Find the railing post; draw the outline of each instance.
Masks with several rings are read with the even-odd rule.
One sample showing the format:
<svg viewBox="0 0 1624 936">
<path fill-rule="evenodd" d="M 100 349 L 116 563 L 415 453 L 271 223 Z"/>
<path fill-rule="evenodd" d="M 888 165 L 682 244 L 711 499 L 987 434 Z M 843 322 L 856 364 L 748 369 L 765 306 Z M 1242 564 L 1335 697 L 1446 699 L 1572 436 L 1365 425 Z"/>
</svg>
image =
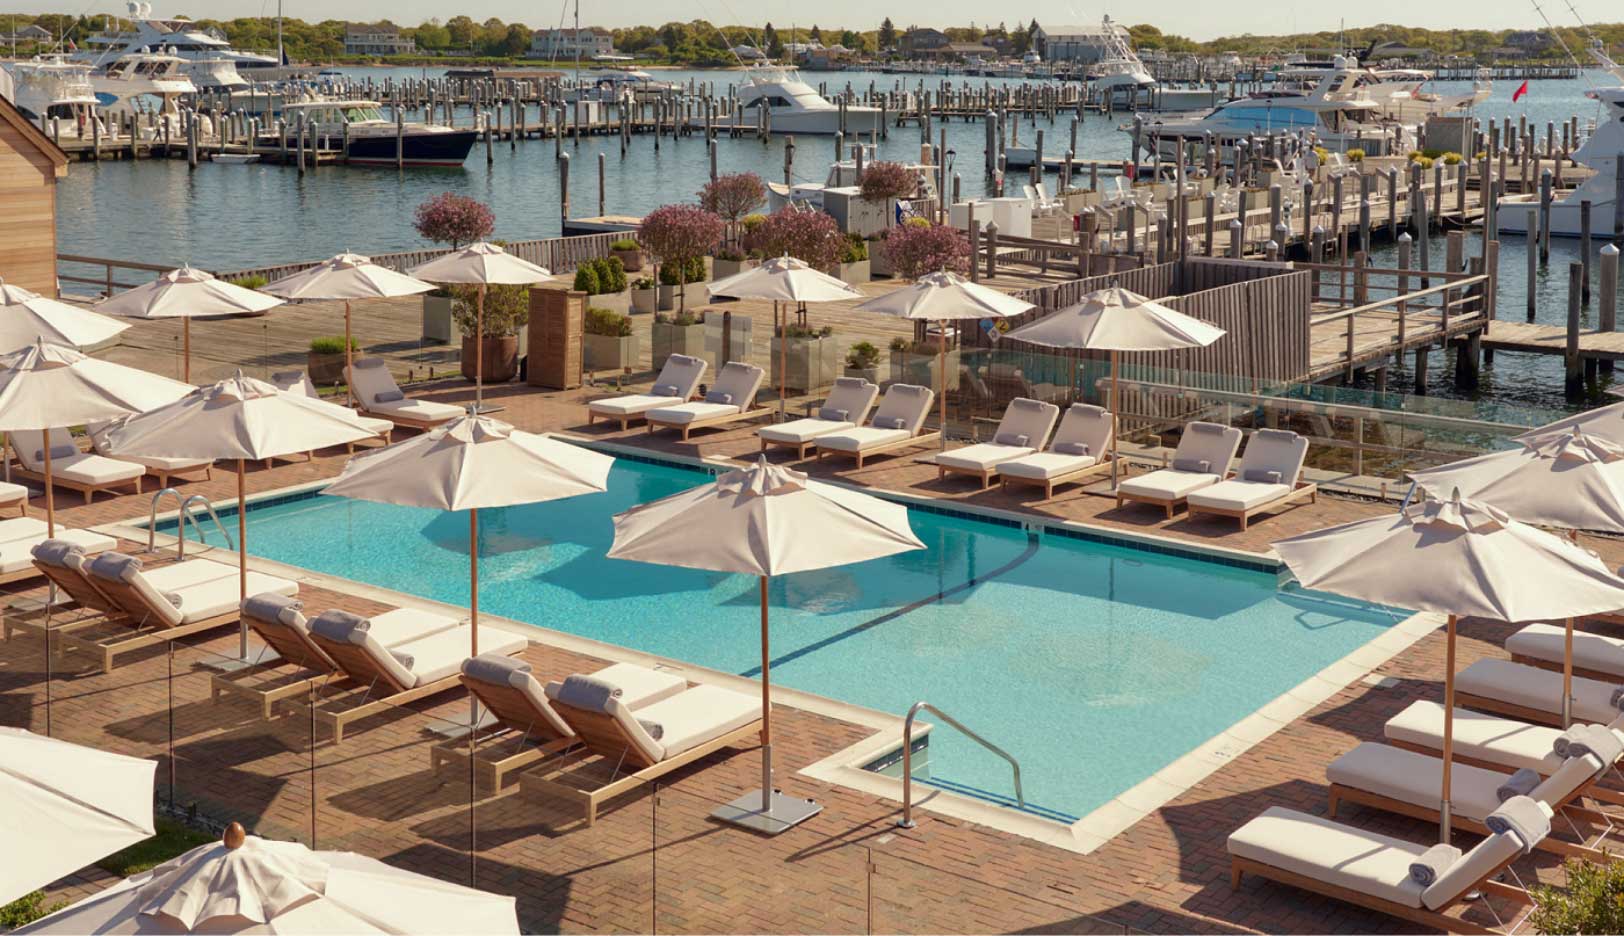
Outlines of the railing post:
<svg viewBox="0 0 1624 936">
<path fill-rule="evenodd" d="M 1397 309 L 1398 315 L 1397 338 L 1401 351 L 1406 337 L 1407 313 L 1407 301 L 1403 298 L 1407 295 L 1409 282 L 1407 271 L 1410 267 L 1412 240 L 1410 233 L 1406 232 L 1398 237 L 1398 251 L 1397 268 L 1401 271 L 1397 278 Z"/>
</svg>

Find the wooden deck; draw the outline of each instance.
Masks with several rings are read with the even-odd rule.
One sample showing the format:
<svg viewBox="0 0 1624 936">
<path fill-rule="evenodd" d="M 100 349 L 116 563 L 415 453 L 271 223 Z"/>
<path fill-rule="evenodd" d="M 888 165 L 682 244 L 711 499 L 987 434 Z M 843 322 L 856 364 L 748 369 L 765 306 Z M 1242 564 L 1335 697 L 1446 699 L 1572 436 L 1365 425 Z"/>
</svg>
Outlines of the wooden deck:
<svg viewBox="0 0 1624 936">
<path fill-rule="evenodd" d="M 1482 346 L 1485 351 L 1500 351 L 1555 355 L 1565 355 L 1567 348 L 1567 332 L 1564 326 L 1539 324 L 1511 321 L 1497 321 L 1482 339 Z M 1591 330 L 1581 331 L 1578 336 L 1578 353 L 1581 359 L 1613 361 L 1624 360 L 1624 332 Z"/>
</svg>

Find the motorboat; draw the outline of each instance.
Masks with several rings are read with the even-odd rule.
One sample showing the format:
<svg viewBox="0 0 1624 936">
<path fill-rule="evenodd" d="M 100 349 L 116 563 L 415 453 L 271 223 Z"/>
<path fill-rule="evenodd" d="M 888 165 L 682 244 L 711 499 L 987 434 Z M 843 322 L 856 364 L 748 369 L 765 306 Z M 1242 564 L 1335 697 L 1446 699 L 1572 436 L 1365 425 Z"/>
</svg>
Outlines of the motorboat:
<svg viewBox="0 0 1624 936">
<path fill-rule="evenodd" d="M 237 88 L 247 83 L 239 74 L 235 80 L 228 74 L 247 69 L 278 67 L 282 64 L 276 57 L 237 50 L 221 35 L 184 17 L 158 18 L 153 16 L 151 4 L 140 0 L 130 0 L 127 5 L 129 29 L 116 28 L 86 38 L 83 49 L 74 57 L 98 66 L 120 55 L 160 49 L 183 60 L 182 70 L 201 88 Z"/>
<path fill-rule="evenodd" d="M 90 80 L 102 111 L 172 115 L 177 113 L 180 97 L 196 93 L 197 87 L 183 71 L 183 59 L 169 54 L 139 51 L 120 55 L 90 73 Z"/>
<path fill-rule="evenodd" d="M 635 69 L 613 69 L 594 73 L 574 87 L 564 92 L 567 101 L 596 101 L 606 103 L 618 103 L 641 94 L 658 94 L 676 89 L 672 83 L 656 81 L 650 73 Z"/>
<path fill-rule="evenodd" d="M 480 135 L 474 128 L 459 128 L 416 122 L 397 123 L 385 117 L 380 102 L 363 99 L 316 99 L 285 103 L 280 114 L 286 126 L 296 126 L 301 122 L 334 140 L 344 136 L 348 142 L 347 159 L 350 164 L 392 166 L 397 165 L 397 140 L 400 148 L 400 164 L 411 166 L 462 166 Z M 279 138 L 273 129 L 261 136 L 261 145 Z"/>
<path fill-rule="evenodd" d="M 90 79 L 91 66 L 70 61 L 63 55 L 44 55 L 28 60 L 9 63 L 7 70 L 12 80 L 12 102 L 24 116 L 37 125 L 55 118 L 63 130 L 81 134 L 96 115 L 98 101 Z"/>
<path fill-rule="evenodd" d="M 1408 123 L 1422 123 L 1429 117 L 1464 112 L 1487 100 L 1492 92 L 1492 83 L 1486 70 L 1478 70 L 1471 94 L 1444 95 L 1424 90 L 1433 80 L 1433 73 L 1421 69 L 1403 68 L 1372 68 L 1362 86 L 1381 108 L 1384 115 Z"/>
<path fill-rule="evenodd" d="M 1103 19 L 1101 54 L 1098 61 L 1087 68 L 1086 76 L 1090 85 L 1113 97 L 1131 99 L 1136 98 L 1141 91 L 1157 84 L 1140 58 L 1130 46 L 1126 32 L 1106 15 Z"/>
<path fill-rule="evenodd" d="M 780 67 L 766 66 L 747 69 L 744 73 L 748 82 L 737 90 L 737 101 L 744 106 L 746 120 L 753 126 L 758 109 L 766 107 L 771 132 L 780 134 L 829 135 L 844 131 L 850 134 L 864 135 L 881 132 L 882 114 L 880 108 L 850 104 L 844 109 L 845 127 L 841 125 L 842 108 L 821 96 L 814 88 L 802 81 L 794 70 Z"/>
<path fill-rule="evenodd" d="M 824 194 L 826 190 L 856 188 L 859 184 L 857 159 L 853 158 L 832 162 L 823 183 L 805 182 L 788 185 L 768 181 L 769 199 L 769 212 L 775 212 L 787 206 L 794 206 L 822 210 L 824 206 Z M 903 163 L 904 167 L 914 173 L 918 183 L 915 200 L 935 200 L 938 194 L 935 166 L 924 163 Z M 863 165 L 870 165 L 879 160 L 876 148 L 870 144 L 858 144 L 863 154 Z M 904 205 L 902 209 L 905 215 L 909 206 Z"/>
<path fill-rule="evenodd" d="M 1554 236 L 1582 236 L 1582 203 L 1590 202 L 1592 231 L 1611 231 L 1619 194 L 1616 188 L 1616 173 L 1620 153 L 1624 151 L 1624 86 L 1589 90 L 1585 95 L 1598 102 L 1605 110 L 1604 118 L 1571 157 L 1576 162 L 1593 170 L 1594 174 L 1574 189 L 1552 200 L 1549 211 L 1550 234 Z M 1502 233 L 1527 234 L 1530 228 L 1529 217 L 1539 206 L 1539 194 L 1535 192 L 1501 197 L 1496 208 L 1497 228 Z M 1608 61 L 1603 65 L 1618 78 L 1624 81 L 1624 70 Z"/>
</svg>

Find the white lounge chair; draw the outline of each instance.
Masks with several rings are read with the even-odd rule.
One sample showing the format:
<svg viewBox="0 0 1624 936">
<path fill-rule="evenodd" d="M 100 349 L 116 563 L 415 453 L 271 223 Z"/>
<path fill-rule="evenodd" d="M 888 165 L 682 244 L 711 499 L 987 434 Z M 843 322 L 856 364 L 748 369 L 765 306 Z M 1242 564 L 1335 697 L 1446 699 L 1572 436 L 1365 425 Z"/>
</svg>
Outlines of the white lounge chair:
<svg viewBox="0 0 1624 936">
<path fill-rule="evenodd" d="M 384 359 L 372 357 L 355 359 L 352 366 L 346 368 L 346 375 L 363 414 L 389 420 L 396 425 L 422 429 L 429 429 L 464 415 L 466 410 L 460 406 L 406 397 L 390 374 Z"/>
<path fill-rule="evenodd" d="M 624 395 L 592 401 L 588 406 L 589 425 L 601 418 L 618 422 L 621 430 L 627 429 L 631 421 L 642 418 L 651 410 L 687 403 L 695 396 L 709 363 L 700 358 L 678 354 L 674 354 L 667 358 L 648 393 Z"/>
<path fill-rule="evenodd" d="M 914 446 L 940 438 L 940 432 L 922 432 L 924 423 L 934 399 L 934 392 L 926 387 L 897 383 L 888 388 L 868 425 L 839 431 L 817 437 L 816 444 L 820 461 L 829 453 L 854 457 L 858 468 L 862 468 L 866 458 L 901 448 Z"/>
<path fill-rule="evenodd" d="M 268 660 L 233 672 L 214 675 L 211 680 L 211 698 L 217 701 L 224 693 L 245 697 L 259 704 L 264 718 L 272 718 L 276 702 L 308 694 L 317 681 L 339 672 L 339 667 L 311 637 L 309 620 L 304 616 L 302 602 L 275 593 L 254 595 L 242 604 L 242 619 L 276 654 Z M 459 625 L 457 619 L 416 609 L 398 608 L 366 618 L 338 610 L 328 610 L 315 619 L 335 618 L 364 626 L 373 638 L 388 649 Z"/>
<path fill-rule="evenodd" d="M 92 630 L 113 632 L 89 636 L 79 631 L 59 635 L 61 652 L 86 651 L 99 655 L 102 672 L 110 672 L 118 656 L 140 648 L 211 630 L 240 620 L 239 572 L 234 566 L 205 559 L 193 559 L 181 564 L 206 563 L 212 575 L 194 584 L 168 588 L 144 572 L 139 558 L 108 550 L 83 567 L 89 579 L 120 613 L 120 617 Z M 295 595 L 300 587 L 294 581 L 251 571 L 247 575 L 248 592 Z"/>
<path fill-rule="evenodd" d="M 1110 449 L 1114 427 L 1114 417 L 1103 408 L 1086 404 L 1072 404 L 1066 411 L 1046 450 L 999 463 L 998 469 L 1002 487 L 1006 489 L 1012 484 L 1044 487 L 1044 499 L 1052 499 L 1055 485 L 1076 481 L 1109 471 L 1112 464 Z"/>
<path fill-rule="evenodd" d="M 936 456 L 939 480 L 949 474 L 964 474 L 979 478 L 983 491 L 990 486 L 992 478 L 998 475 L 1001 463 L 1037 453 L 1043 448 L 1059 417 L 1059 408 L 1053 404 L 1027 398 L 1015 398 L 1008 404 L 991 441 L 941 453 Z"/>
<path fill-rule="evenodd" d="M 29 517 L 0 520 L 0 584 L 23 581 L 43 574 L 35 564 L 33 553 L 36 547 L 46 542 L 48 526 L 45 520 Z M 95 555 L 114 548 L 118 545 L 115 538 L 87 530 L 68 528 L 58 524 L 55 538 L 76 548 L 85 555 Z"/>
<path fill-rule="evenodd" d="M 520 775 L 521 789 L 526 795 L 561 796 L 577 800 L 584 806 L 586 823 L 592 826 L 601 803 L 724 747 L 757 738 L 761 729 L 761 700 L 756 696 L 711 685 L 696 686 L 635 711 L 612 694 L 614 687 L 606 681 L 577 675 L 569 678 L 547 693 L 554 709 L 579 738 L 583 756 L 593 756 L 610 770 L 608 781 L 587 790 L 561 781 L 571 765 L 546 777 L 536 770 Z"/>
<path fill-rule="evenodd" d="M 862 378 L 838 377 L 828 397 L 814 416 L 763 427 L 757 431 L 761 450 L 766 451 L 771 445 L 795 448 L 797 458 L 805 458 L 807 450 L 814 446 L 819 437 L 860 426 L 867 418 L 879 394 L 878 386 Z"/>
<path fill-rule="evenodd" d="M 54 428 L 50 431 L 53 481 L 55 485 L 83 492 L 86 504 L 91 503 L 94 493 L 129 484 L 138 495 L 142 489 L 141 480 L 147 472 L 146 466 L 122 459 L 115 459 L 81 451 L 67 430 Z M 22 477 L 41 482 L 45 481 L 43 441 L 45 434 L 38 431 L 12 431 L 10 435 L 11 444 L 21 467 L 14 470 Z"/>
<path fill-rule="evenodd" d="M 213 459 L 178 458 L 125 455 L 109 455 L 106 446 L 109 433 L 125 420 L 121 419 L 87 424 L 86 428 L 93 453 L 122 462 L 132 463 L 144 466 L 147 474 L 157 478 L 160 488 L 169 487 L 171 476 L 185 476 L 193 479 L 212 480 Z M 57 470 L 53 461 L 53 473 Z"/>
<path fill-rule="evenodd" d="M 1331 763 L 1325 771 L 1329 783 L 1328 815 L 1334 819 L 1342 802 L 1350 802 L 1428 822 L 1438 822 L 1443 763 L 1440 757 L 1377 742 L 1363 742 Z M 1527 795 L 1566 817 L 1569 823 L 1588 822 L 1608 829 L 1612 820 L 1608 815 L 1579 805 L 1579 798 L 1609 770 L 1617 752 L 1605 762 L 1593 753 L 1569 757 L 1552 775 L 1541 780 Z M 1450 799 L 1454 826 L 1487 835 L 1486 818 L 1501 806 L 1501 790 L 1512 778 L 1513 771 L 1492 770 L 1463 763 L 1452 764 Z M 1578 842 L 1551 836 L 1540 843 L 1539 848 L 1568 857 L 1581 857 L 1596 861 L 1607 861 L 1602 851 L 1587 839 Z"/>
<path fill-rule="evenodd" d="M 1118 508 L 1127 502 L 1154 504 L 1163 508 L 1168 519 L 1172 518 L 1177 505 L 1185 501 L 1191 492 L 1217 484 L 1223 479 L 1242 439 L 1242 432 L 1237 428 L 1197 421 L 1186 425 L 1169 467 L 1119 483 L 1115 492 Z"/>
<path fill-rule="evenodd" d="M 650 409 L 644 414 L 649 433 L 663 428 L 680 430 L 682 441 L 687 442 L 693 429 L 725 425 L 769 416 L 772 410 L 753 407 L 765 375 L 762 368 L 740 362 L 728 362 L 719 370 L 716 383 L 701 401 L 684 402 Z"/>
<path fill-rule="evenodd" d="M 45 540 L 42 523 L 39 541 L 29 550 L 36 572 L 45 576 L 58 593 L 54 604 L 39 600 L 17 607 L 30 599 L 20 599 L 4 612 L 4 629 L 6 640 L 16 630 L 64 633 L 89 626 L 124 621 L 127 617 L 123 609 L 109 598 L 90 580 L 87 568 L 94 555 L 82 546 L 83 537 L 73 536 L 84 531 L 59 529 L 57 538 Z M 218 562 L 196 560 L 168 564 L 145 572 L 152 585 L 163 591 L 169 591 L 236 574 L 236 568 Z M 87 534 L 98 539 L 97 553 L 116 547 L 116 541 L 98 534 Z"/>
<path fill-rule="evenodd" d="M 1456 696 L 1458 705 L 1506 715 L 1526 722 L 1561 725 L 1562 676 L 1560 672 L 1501 659 L 1488 658 L 1477 660 L 1456 676 Z M 1579 722 L 1609 724 L 1620 715 L 1620 706 L 1614 699 L 1621 689 L 1620 683 L 1574 676 L 1571 687 L 1571 717 Z"/>
<path fill-rule="evenodd" d="M 304 369 L 273 373 L 270 382 L 281 390 L 299 394 L 324 407 L 329 407 L 355 419 L 378 436 L 379 440 L 386 446 L 391 442 L 394 424 L 391 420 L 363 415 L 359 409 L 344 406 L 322 397 Z M 355 444 L 349 443 L 349 451 L 353 452 Z"/>
<path fill-rule="evenodd" d="M 1252 434 L 1238 470 L 1227 479 L 1191 492 L 1187 496 L 1187 510 L 1192 517 L 1201 513 L 1237 518 L 1242 530 L 1247 530 L 1251 516 L 1304 499 L 1317 500 L 1317 485 L 1299 480 L 1308 447 L 1307 439 L 1291 431 L 1259 429 Z"/>
<path fill-rule="evenodd" d="M 1474 892 L 1507 900 L 1520 907 L 1534 906 L 1528 892 L 1494 880 L 1514 860 L 1529 853 L 1550 833 L 1550 808 L 1521 796 L 1496 817 L 1496 825 L 1505 829 L 1482 839 L 1469 851 L 1417 844 L 1282 807 L 1271 807 L 1232 833 L 1226 845 L 1231 858 L 1231 887 L 1237 889 L 1248 874 L 1347 902 L 1433 929 L 1455 933 L 1494 932 L 1480 925 L 1446 913 Z M 1416 864 L 1433 866 L 1432 884 L 1421 884 L 1411 869 Z M 1513 914 L 1512 924 L 1519 924 L 1526 910 Z M 1501 823 L 1506 815 L 1517 816 L 1514 823 Z M 1527 817 L 1544 816 L 1542 823 Z"/>
<path fill-rule="evenodd" d="M 462 663 L 462 682 L 496 719 L 496 725 L 480 730 L 474 763 L 476 788 L 482 793 L 498 792 L 511 774 L 576 744 L 575 732 L 554 709 L 548 695 L 561 691 L 561 681 L 544 685 L 532 675 L 530 664 L 515 658 L 483 653 Z M 620 702 L 635 711 L 684 691 L 688 684 L 682 676 L 628 663 L 615 663 L 590 675 L 618 689 Z M 460 776 L 466 776 L 470 750 L 465 736 L 436 745 L 431 752 L 432 769 L 452 768 Z"/>
<path fill-rule="evenodd" d="M 349 620 L 320 618 L 311 622 L 310 631 L 312 639 L 338 667 L 342 674 L 361 688 L 341 698 L 334 697 L 318 702 L 313 716 L 332 731 L 335 743 L 342 742 L 345 727 L 356 720 L 458 687 L 462 664 L 468 658 L 472 635 L 466 622 L 388 648 L 365 628 Z M 523 651 L 528 645 L 526 637 L 493 627 L 479 628 L 480 652 L 511 656 Z"/>
<path fill-rule="evenodd" d="M 1624 639 L 1578 630 L 1573 632 L 1573 672 L 1584 677 L 1603 681 L 1624 682 Z M 1565 626 L 1549 624 L 1532 624 L 1524 627 L 1506 639 L 1504 646 L 1515 662 L 1561 671 L 1564 658 Z"/>
</svg>

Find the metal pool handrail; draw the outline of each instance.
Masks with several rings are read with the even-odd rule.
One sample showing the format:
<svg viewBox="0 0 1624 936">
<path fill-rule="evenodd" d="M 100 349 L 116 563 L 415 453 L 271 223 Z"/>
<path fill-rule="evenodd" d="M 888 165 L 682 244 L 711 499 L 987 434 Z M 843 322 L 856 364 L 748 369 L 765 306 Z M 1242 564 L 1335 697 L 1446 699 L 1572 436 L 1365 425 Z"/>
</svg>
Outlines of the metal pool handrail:
<svg viewBox="0 0 1624 936">
<path fill-rule="evenodd" d="M 200 493 L 195 493 L 183 499 L 179 491 L 173 487 L 167 487 L 162 489 L 153 496 L 150 503 L 148 528 L 149 534 L 147 552 L 155 552 L 156 516 L 159 503 L 166 494 L 173 494 L 179 504 L 177 515 L 177 560 L 184 560 L 185 528 L 186 522 L 190 521 L 198 536 L 201 545 L 204 541 L 204 534 L 198 521 L 188 508 L 194 500 L 202 500 L 203 504 L 227 543 L 228 548 L 233 548 L 230 534 L 224 527 L 210 501 L 206 496 Z"/>
<path fill-rule="evenodd" d="M 954 718 L 928 702 L 921 699 L 910 708 L 905 718 L 903 729 L 903 814 L 897 825 L 903 828 L 913 828 L 915 824 L 912 819 L 911 772 L 912 728 L 917 714 L 922 710 L 927 710 L 991 752 L 1007 761 L 1012 766 L 1014 786 L 1018 805 L 1024 809 L 1025 803 L 1018 760 Z"/>
</svg>

